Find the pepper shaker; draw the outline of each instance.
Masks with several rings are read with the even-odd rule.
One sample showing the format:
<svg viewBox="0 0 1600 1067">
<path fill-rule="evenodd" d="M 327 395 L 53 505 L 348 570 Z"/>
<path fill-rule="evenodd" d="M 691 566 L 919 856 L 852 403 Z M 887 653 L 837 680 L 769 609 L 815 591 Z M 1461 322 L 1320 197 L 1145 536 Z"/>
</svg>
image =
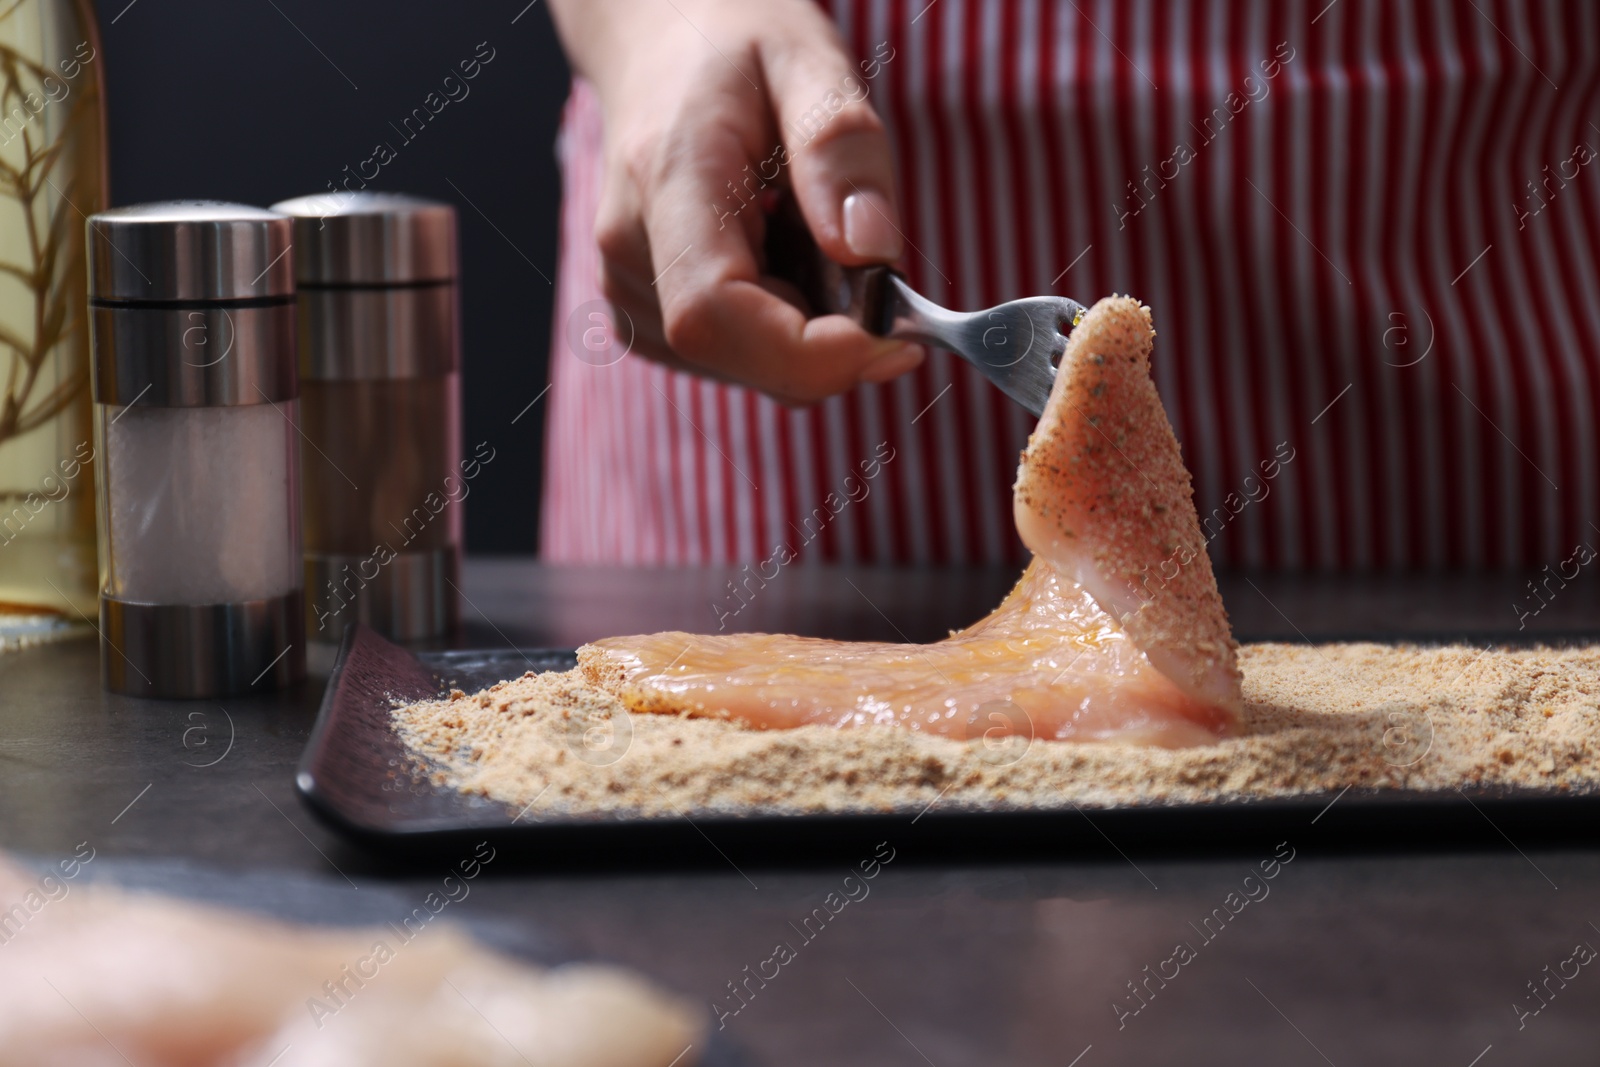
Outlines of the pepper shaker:
<svg viewBox="0 0 1600 1067">
<path fill-rule="evenodd" d="M 456 629 L 464 501 L 478 463 L 461 463 L 456 214 L 449 204 L 398 194 L 365 192 L 301 197 L 273 205 L 294 219 L 303 425 L 311 446 L 302 455 L 308 634 L 315 640 L 338 641 L 349 622 L 364 622 L 395 641 L 415 642 L 439 639 Z"/>
<path fill-rule="evenodd" d="M 100 603 L 102 680 L 107 689 L 124 694 L 176 698 L 214 697 L 279 688 L 304 676 L 304 613 L 300 554 L 295 316 L 290 220 L 280 214 L 242 205 L 201 201 L 175 201 L 114 209 L 90 217 L 88 231 L 91 336 L 101 585 Z"/>
</svg>

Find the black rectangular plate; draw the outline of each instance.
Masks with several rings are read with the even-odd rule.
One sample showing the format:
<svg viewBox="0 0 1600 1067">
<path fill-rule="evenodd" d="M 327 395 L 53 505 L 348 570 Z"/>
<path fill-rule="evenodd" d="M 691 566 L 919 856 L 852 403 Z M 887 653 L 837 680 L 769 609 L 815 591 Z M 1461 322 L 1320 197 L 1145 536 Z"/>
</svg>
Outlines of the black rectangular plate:
<svg viewBox="0 0 1600 1067">
<path fill-rule="evenodd" d="M 891 814 L 695 813 L 657 818 L 608 813 L 538 817 L 430 782 L 390 725 L 393 700 L 433 699 L 455 687 L 469 692 L 533 670 L 567 670 L 576 663 L 573 652 L 546 650 L 408 652 L 361 625 L 347 632 L 296 777 L 300 796 L 317 816 L 341 833 L 382 852 L 421 855 L 490 837 L 523 846 L 528 861 L 542 866 L 583 867 L 696 866 L 734 862 L 806 864 L 867 855 L 880 840 L 922 860 L 1099 859 L 1135 848 L 1144 853 L 1234 853 L 1312 837 L 1325 846 L 1372 851 L 1580 844 L 1600 839 L 1600 795 L 1479 789 L 1437 792 L 1350 789 L 1341 794 L 1095 808 L 961 810 L 947 805 Z"/>
</svg>

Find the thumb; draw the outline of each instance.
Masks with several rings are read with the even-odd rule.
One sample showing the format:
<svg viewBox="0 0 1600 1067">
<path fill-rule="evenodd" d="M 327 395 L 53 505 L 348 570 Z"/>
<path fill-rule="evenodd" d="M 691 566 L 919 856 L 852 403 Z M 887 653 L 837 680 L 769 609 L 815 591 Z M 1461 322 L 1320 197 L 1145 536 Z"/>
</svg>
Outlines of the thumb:
<svg viewBox="0 0 1600 1067">
<path fill-rule="evenodd" d="M 819 11 L 812 9 L 813 32 L 795 34 L 763 51 L 764 67 L 787 158 L 795 197 L 819 247 L 830 259 L 849 266 L 894 261 L 902 254 L 904 242 L 893 194 L 893 158 L 882 122 L 867 99 L 870 89 L 853 60 L 846 54 L 834 28 Z"/>
</svg>

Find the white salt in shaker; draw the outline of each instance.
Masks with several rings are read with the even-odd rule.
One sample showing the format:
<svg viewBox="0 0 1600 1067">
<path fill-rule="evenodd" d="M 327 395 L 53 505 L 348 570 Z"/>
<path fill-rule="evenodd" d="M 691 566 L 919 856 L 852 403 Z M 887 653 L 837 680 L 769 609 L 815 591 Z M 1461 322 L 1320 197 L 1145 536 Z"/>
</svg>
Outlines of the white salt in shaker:
<svg viewBox="0 0 1600 1067">
<path fill-rule="evenodd" d="M 300 555 L 298 401 L 291 221 L 283 215 L 243 205 L 178 200 L 116 209 L 92 216 L 88 233 L 100 544 L 102 681 L 108 690 L 137 696 L 197 698 L 275 689 L 304 677 L 304 612 Z"/>
</svg>

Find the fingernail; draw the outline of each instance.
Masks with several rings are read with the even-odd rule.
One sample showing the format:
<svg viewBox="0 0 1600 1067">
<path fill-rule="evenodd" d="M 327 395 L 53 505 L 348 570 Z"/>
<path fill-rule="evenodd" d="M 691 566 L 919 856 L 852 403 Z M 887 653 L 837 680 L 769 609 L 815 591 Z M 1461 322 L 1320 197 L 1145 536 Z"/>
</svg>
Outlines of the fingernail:
<svg viewBox="0 0 1600 1067">
<path fill-rule="evenodd" d="M 913 369 L 922 363 L 925 357 L 925 351 L 918 345 L 901 345 L 877 357 L 867 364 L 860 376 L 861 381 L 877 384 L 891 380 Z"/>
<path fill-rule="evenodd" d="M 891 207 L 885 197 L 874 191 L 853 192 L 843 202 L 843 225 L 846 244 L 853 253 L 864 258 L 891 261 L 897 259 L 902 251 L 902 240 L 892 221 Z"/>
</svg>

